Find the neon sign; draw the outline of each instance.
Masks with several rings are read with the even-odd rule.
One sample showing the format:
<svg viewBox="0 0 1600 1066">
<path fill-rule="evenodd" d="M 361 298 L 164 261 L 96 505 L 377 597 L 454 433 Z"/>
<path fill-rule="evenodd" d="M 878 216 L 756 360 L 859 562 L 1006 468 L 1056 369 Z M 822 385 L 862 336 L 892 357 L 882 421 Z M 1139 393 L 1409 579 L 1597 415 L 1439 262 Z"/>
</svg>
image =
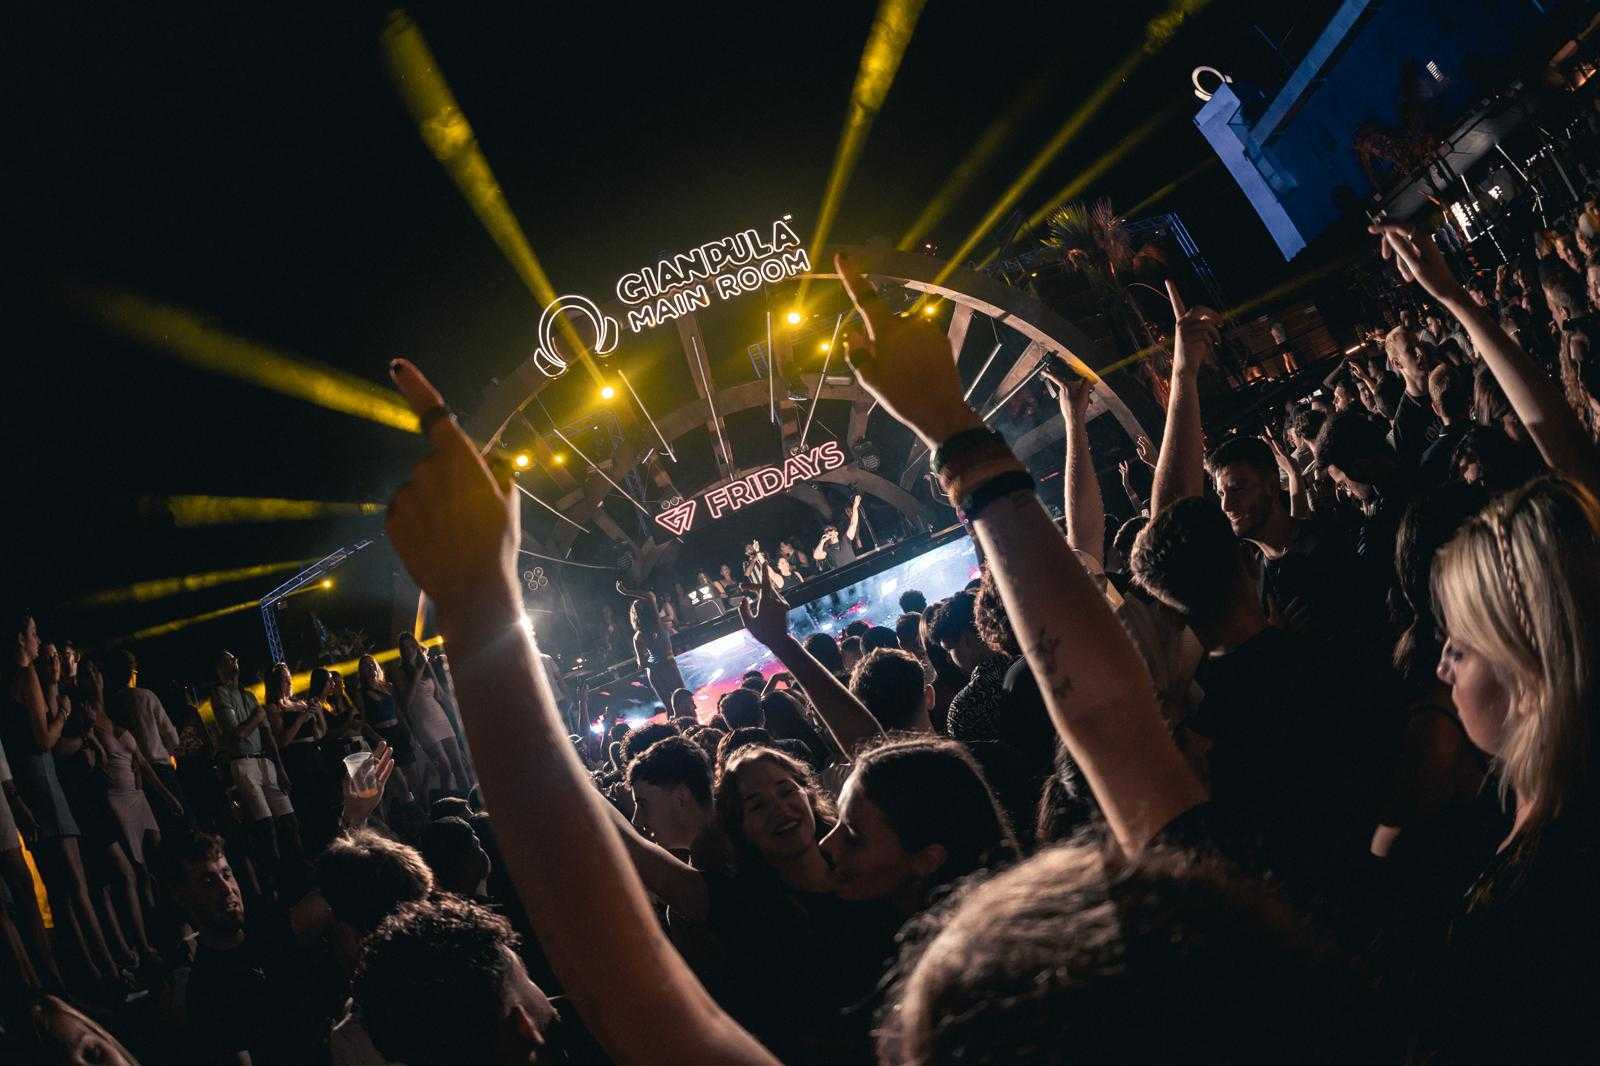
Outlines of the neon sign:
<svg viewBox="0 0 1600 1066">
<path fill-rule="evenodd" d="M 811 271 L 810 259 L 790 224 L 790 214 L 772 222 L 768 239 L 753 227 L 658 260 L 655 264 L 623 275 L 613 288 L 622 305 L 628 331 L 635 334 L 711 306 L 712 302 L 739 296 Z M 586 296 L 574 294 L 560 296 L 544 308 L 538 327 L 538 344 L 533 357 L 536 368 L 552 379 L 564 373 L 568 365 L 552 341 L 552 329 L 559 315 L 585 319 L 594 338 L 593 353 L 602 357 L 616 350 L 620 337 L 620 324 Z"/>
<path fill-rule="evenodd" d="M 780 466 L 763 467 L 733 481 L 706 491 L 698 498 L 690 498 L 656 515 L 654 520 L 671 533 L 678 536 L 686 535 L 693 526 L 702 500 L 711 520 L 716 520 L 727 514 L 786 490 L 797 481 L 808 480 L 846 465 L 848 460 L 837 442 L 827 441 L 803 453 L 792 456 Z"/>
</svg>

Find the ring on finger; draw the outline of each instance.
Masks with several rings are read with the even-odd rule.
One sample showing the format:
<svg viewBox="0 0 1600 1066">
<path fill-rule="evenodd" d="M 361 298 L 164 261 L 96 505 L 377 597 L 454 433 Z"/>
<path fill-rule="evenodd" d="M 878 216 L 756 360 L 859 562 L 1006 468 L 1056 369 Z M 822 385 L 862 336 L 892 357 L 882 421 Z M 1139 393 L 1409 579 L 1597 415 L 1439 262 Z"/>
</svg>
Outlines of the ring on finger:
<svg viewBox="0 0 1600 1066">
<path fill-rule="evenodd" d="M 456 421 L 456 416 L 452 409 L 446 404 L 441 403 L 424 412 L 419 418 L 420 428 L 423 435 L 429 434 L 434 425 L 443 420 Z"/>
</svg>

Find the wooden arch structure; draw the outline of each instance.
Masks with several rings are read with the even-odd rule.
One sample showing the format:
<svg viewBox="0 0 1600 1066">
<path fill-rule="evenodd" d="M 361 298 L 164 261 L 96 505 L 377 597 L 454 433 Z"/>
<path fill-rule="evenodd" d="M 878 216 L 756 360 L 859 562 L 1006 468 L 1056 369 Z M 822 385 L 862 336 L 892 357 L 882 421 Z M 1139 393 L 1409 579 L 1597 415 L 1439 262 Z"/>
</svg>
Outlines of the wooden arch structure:
<svg viewBox="0 0 1600 1066">
<path fill-rule="evenodd" d="M 1055 353 L 1095 383 L 1089 417 L 1110 415 L 1132 439 L 1151 430 L 1143 423 L 1158 416 L 1149 397 L 1135 387 L 1099 379 L 1092 368 L 1110 364 L 1116 357 L 1036 298 L 977 271 L 959 267 L 941 279 L 948 264 L 932 257 L 871 246 L 826 248 L 819 261 L 830 265 L 836 252 L 846 253 L 876 287 L 899 286 L 949 302 L 954 308 L 948 328 L 953 358 L 959 358 L 975 316 L 982 315 L 1021 334 L 1027 345 L 1001 369 L 993 395 L 1003 396 L 1033 373 L 1047 353 Z M 479 405 L 464 422 L 476 440 L 496 442 L 515 420 L 531 436 L 534 458 L 555 480 L 560 496 L 547 502 L 579 526 L 592 521 L 597 529 L 632 554 L 640 577 L 675 554 L 680 543 L 658 527 L 648 539 L 632 535 L 601 507 L 613 488 L 603 477 L 584 478 L 554 461 L 555 446 L 520 413 L 552 381 L 528 358 L 508 376 L 489 385 Z M 664 438 L 673 443 L 694 429 L 706 427 L 713 440 L 721 439 L 727 415 L 769 405 L 769 384 L 761 380 L 718 388 L 701 354 L 707 350 L 697 319 L 691 314 L 676 320 L 686 365 L 698 396 L 656 420 Z M 896 481 L 853 464 L 817 477 L 879 500 L 920 524 L 933 518 L 911 491 L 922 464 L 911 461 Z M 614 480 L 633 470 L 659 487 L 663 496 L 688 496 L 749 473 L 724 451 L 717 452 L 717 477 L 710 485 L 676 486 L 657 454 L 645 461 L 625 445 L 598 465 Z M 848 384 L 821 382 L 821 399 L 850 403 L 848 443 L 867 439 L 873 400 L 852 378 Z M 1013 443 L 1023 460 L 1062 438 L 1060 423 L 1052 419 Z M 776 400 L 786 451 L 798 442 L 803 411 L 780 389 Z M 830 508 L 814 484 L 792 486 L 790 494 L 828 516 Z M 574 526 L 557 522 L 547 547 L 564 552 L 579 534 Z M 788 360 L 788 333 L 773 339 L 779 366 Z M 819 385 L 817 375 L 802 375 L 798 383 L 814 396 Z M 621 318 L 621 310 L 613 301 L 600 303 L 606 313 Z M 812 279 L 836 278 L 835 274 L 818 269 Z"/>
</svg>

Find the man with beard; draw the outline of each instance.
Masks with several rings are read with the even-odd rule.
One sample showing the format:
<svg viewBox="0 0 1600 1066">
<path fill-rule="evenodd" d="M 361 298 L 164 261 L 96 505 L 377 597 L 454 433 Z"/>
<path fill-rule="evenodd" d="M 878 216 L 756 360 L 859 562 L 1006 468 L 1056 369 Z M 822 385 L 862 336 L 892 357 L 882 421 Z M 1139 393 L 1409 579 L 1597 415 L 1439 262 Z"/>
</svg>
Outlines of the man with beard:
<svg viewBox="0 0 1600 1066">
<path fill-rule="evenodd" d="M 262 1066 L 273 1063 L 298 1061 L 300 1012 L 286 998 L 300 983 L 291 971 L 293 937 L 286 921 L 247 924 L 243 895 L 218 837 L 197 829 L 172 835 L 164 843 L 161 856 L 163 878 L 175 903 L 198 936 L 194 960 L 180 994 L 187 1025 L 186 1056 L 180 1060 L 193 1063 Z"/>
<path fill-rule="evenodd" d="M 1336 640 L 1347 643 L 1355 633 L 1381 628 L 1384 618 L 1381 588 L 1360 580 L 1362 570 L 1346 535 L 1328 522 L 1292 518 L 1280 487 L 1278 465 L 1270 446 L 1258 437 L 1234 437 L 1213 451 L 1206 464 L 1223 510 L 1235 535 L 1251 543 L 1260 553 L 1259 589 L 1262 605 L 1281 625 L 1319 641 Z"/>
</svg>

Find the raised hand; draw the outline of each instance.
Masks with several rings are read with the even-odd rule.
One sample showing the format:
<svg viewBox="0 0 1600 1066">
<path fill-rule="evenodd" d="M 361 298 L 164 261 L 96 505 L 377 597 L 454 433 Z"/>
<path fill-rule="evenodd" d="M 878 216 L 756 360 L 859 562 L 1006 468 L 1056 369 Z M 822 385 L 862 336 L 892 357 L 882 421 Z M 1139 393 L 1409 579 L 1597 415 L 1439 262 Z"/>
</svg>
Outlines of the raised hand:
<svg viewBox="0 0 1600 1066">
<path fill-rule="evenodd" d="M 1166 286 L 1175 320 L 1174 335 L 1174 370 L 1181 368 L 1196 368 L 1214 357 L 1215 348 L 1220 344 L 1220 316 L 1212 309 L 1202 306 L 1187 309 L 1174 282 L 1168 278 Z"/>
<path fill-rule="evenodd" d="M 1287 472 L 1291 469 L 1292 464 L 1283 447 L 1274 434 L 1264 429 L 1259 435 L 1269 446 L 1280 468 Z"/>
<path fill-rule="evenodd" d="M 1086 413 L 1093 393 L 1092 382 L 1078 375 L 1068 379 L 1050 371 L 1042 371 L 1041 376 L 1056 387 L 1058 394 L 1058 400 L 1063 418 L 1069 422 L 1081 421 Z"/>
<path fill-rule="evenodd" d="M 1148 467 L 1154 468 L 1155 463 L 1155 456 L 1153 452 L 1153 444 L 1148 436 L 1140 434 L 1135 442 L 1135 452 L 1139 459 Z"/>
<path fill-rule="evenodd" d="M 890 311 L 870 288 L 866 278 L 841 255 L 835 255 L 835 268 L 862 321 L 862 332 L 852 331 L 845 355 L 861 384 L 894 418 L 911 428 L 931 451 L 958 433 L 982 425 L 964 399 L 947 335 L 923 316 L 901 317 Z"/>
<path fill-rule="evenodd" d="M 1402 280 L 1416 282 L 1436 299 L 1445 304 L 1465 299 L 1465 292 L 1433 241 L 1410 225 L 1392 222 L 1378 222 L 1368 227 L 1370 233 L 1380 236 L 1380 249 L 1384 258 L 1394 261 Z"/>
<path fill-rule="evenodd" d="M 394 769 L 394 757 L 387 743 L 380 741 L 371 753 L 371 757 L 361 770 L 362 781 L 360 785 L 348 774 L 344 777 L 342 791 L 343 808 L 341 824 L 347 828 L 360 828 L 380 802 L 387 782 Z"/>
<path fill-rule="evenodd" d="M 509 470 L 492 471 L 425 376 L 409 360 L 395 359 L 390 366 L 392 380 L 424 424 L 431 447 L 390 503 L 386 523 L 387 534 L 413 578 L 445 615 L 497 610 L 512 622 L 522 613 L 515 568 L 519 521 Z"/>
<path fill-rule="evenodd" d="M 788 636 L 787 614 L 789 606 L 781 594 L 764 583 L 745 585 L 746 598 L 739 601 L 737 607 L 739 616 L 747 631 L 759 642 L 769 648 Z"/>
</svg>

